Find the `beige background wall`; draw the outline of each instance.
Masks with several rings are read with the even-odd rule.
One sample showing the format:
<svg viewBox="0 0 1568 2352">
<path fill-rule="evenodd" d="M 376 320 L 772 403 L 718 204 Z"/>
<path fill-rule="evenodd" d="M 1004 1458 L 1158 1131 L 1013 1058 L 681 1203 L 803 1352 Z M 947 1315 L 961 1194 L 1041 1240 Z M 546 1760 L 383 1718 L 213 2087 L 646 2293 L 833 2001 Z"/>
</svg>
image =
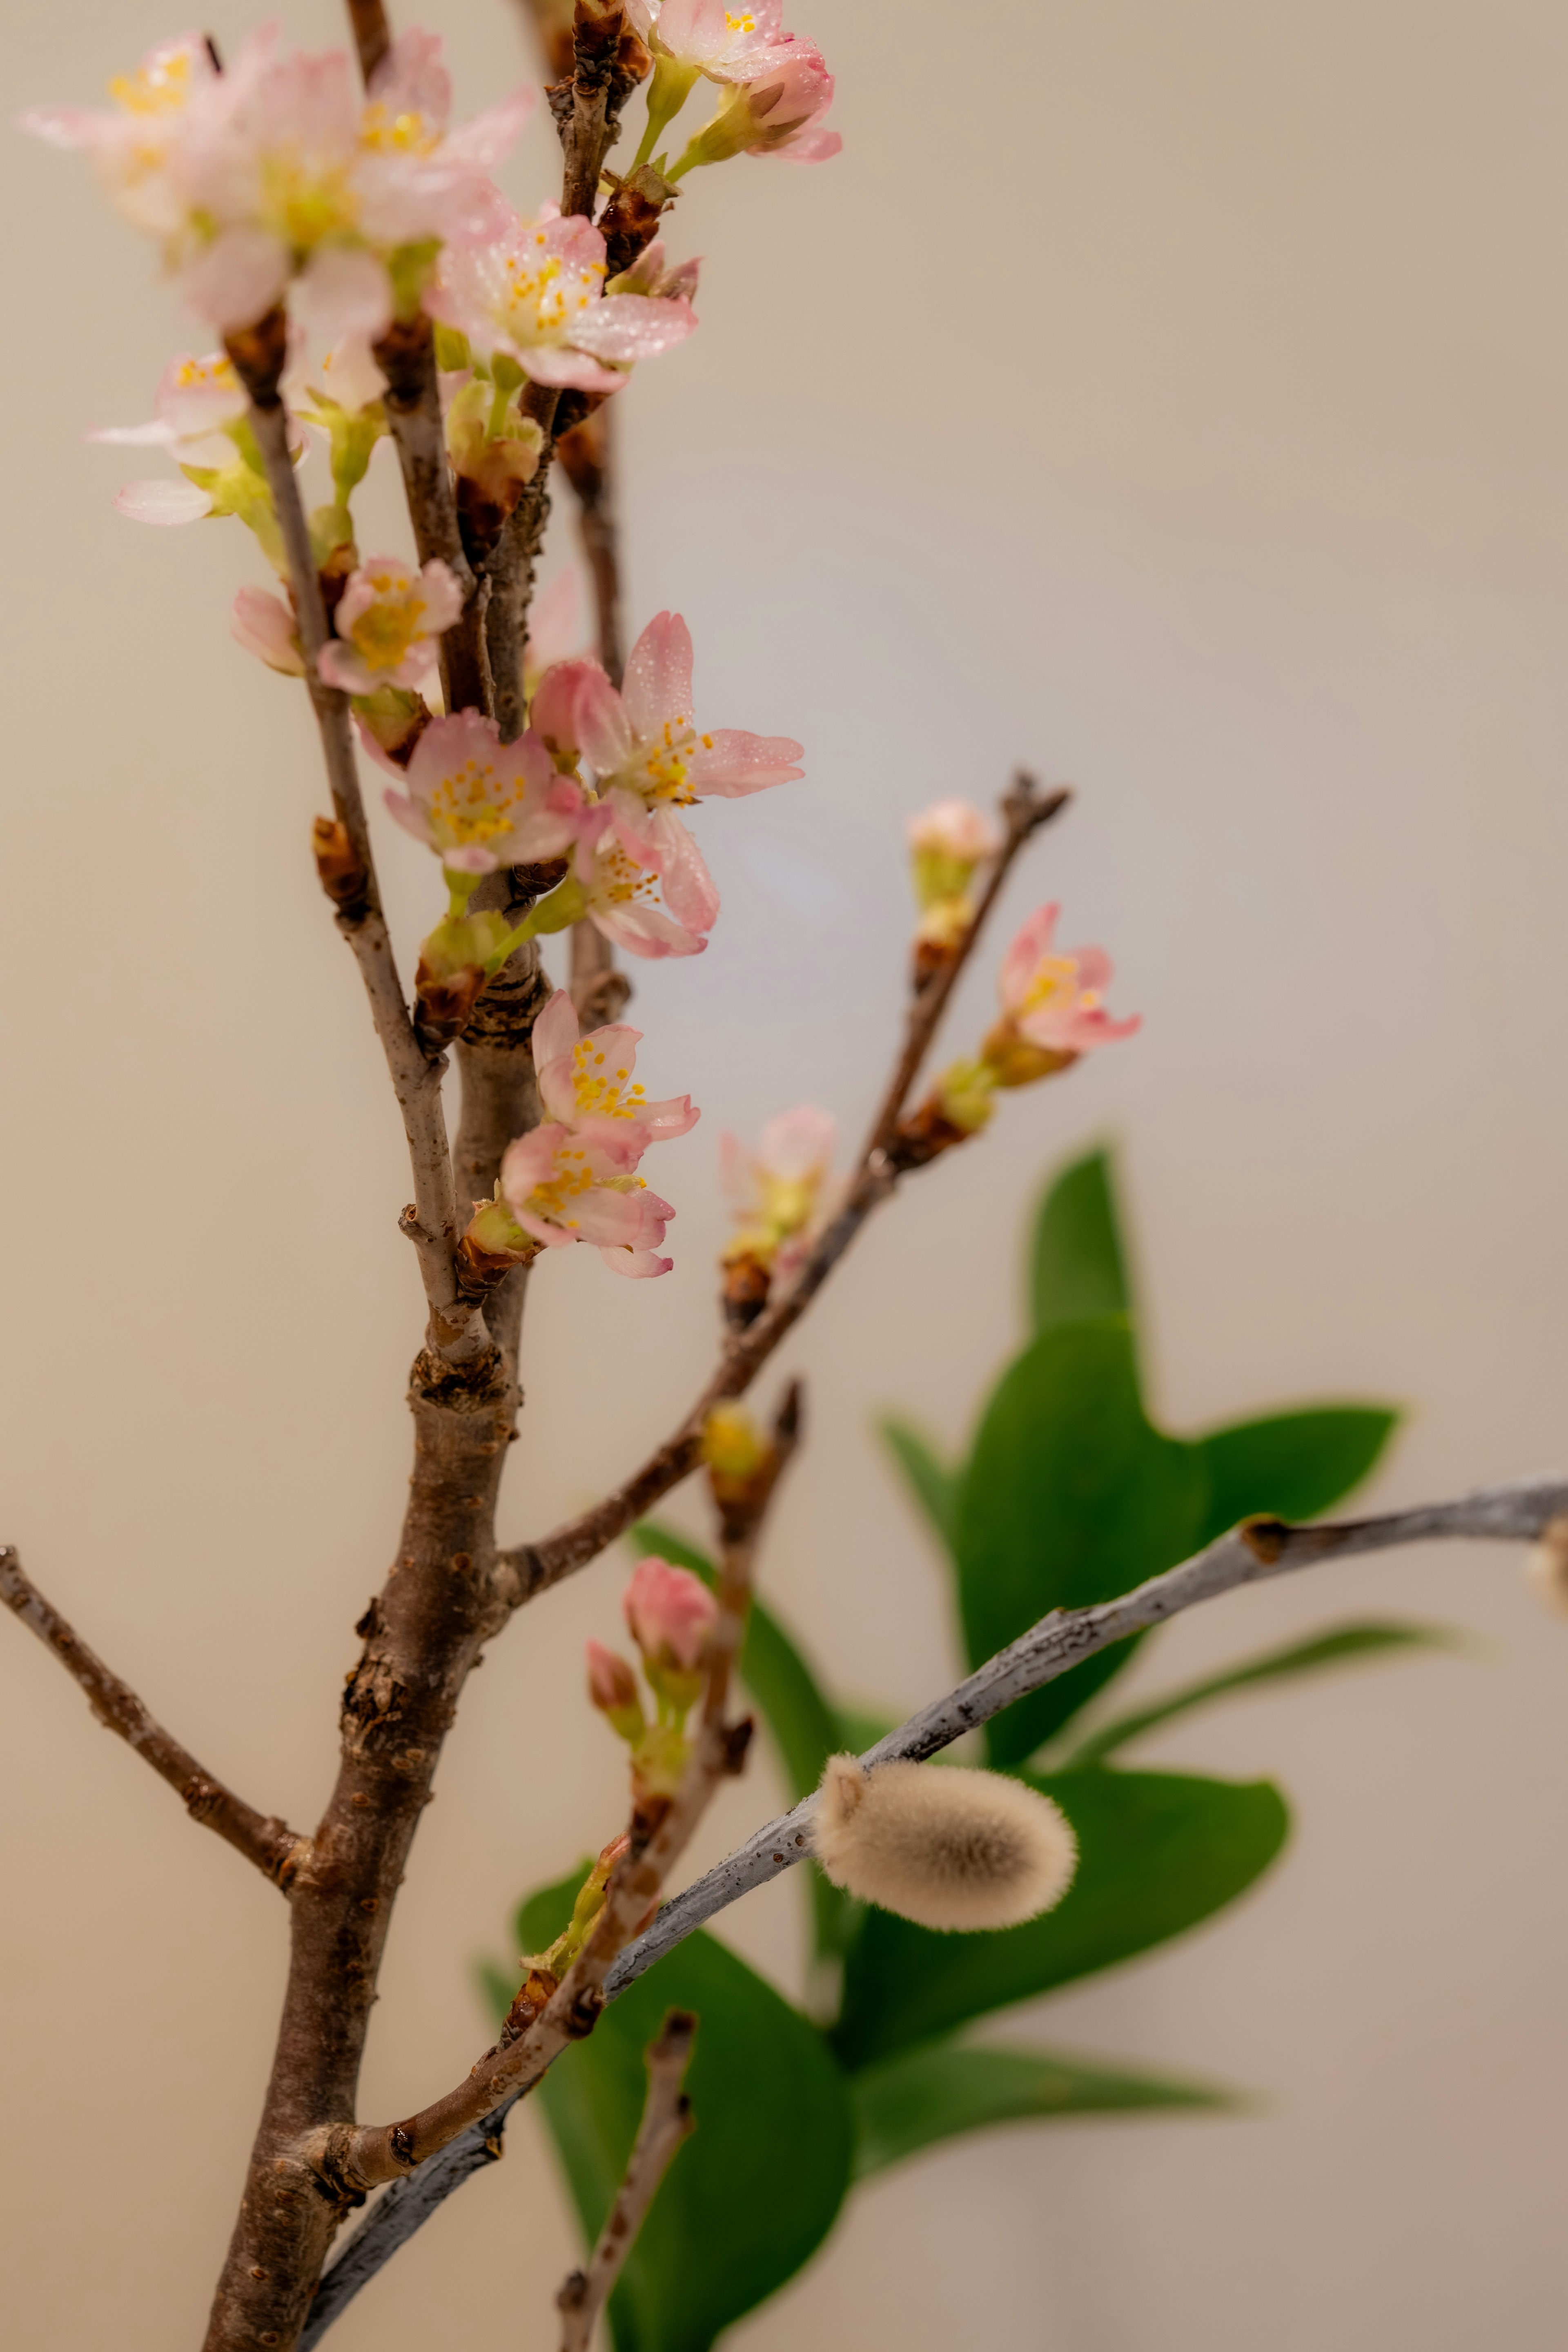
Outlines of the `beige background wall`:
<svg viewBox="0 0 1568 2352">
<path fill-rule="evenodd" d="M 984 1145 L 913 1186 L 849 1265 L 794 1360 L 812 1381 L 816 1435 L 789 1495 L 767 1582 L 847 1688 L 913 1704 L 944 1686 L 954 1659 L 939 1574 L 868 1437 L 873 1409 L 897 1402 L 956 1438 L 1016 1332 L 1020 1222 L 1044 1168 L 1100 1134 L 1117 1137 L 1135 1214 L 1161 1411 L 1175 1425 L 1331 1392 L 1405 1400 L 1412 1422 L 1377 1490 L 1389 1502 L 1565 1461 L 1563 553 L 1568 29 L 1548 0 L 801 0 L 839 76 L 847 153 L 816 173 L 744 163 L 691 187 L 677 247 L 708 256 L 700 334 L 626 400 L 633 611 L 671 604 L 697 636 L 704 710 L 807 742 L 810 781 L 701 825 L 729 905 L 710 955 L 637 975 L 659 1089 L 691 1087 L 706 1119 L 659 1181 L 679 1203 L 677 1274 L 623 1286 L 593 1262 L 548 1265 L 535 1286 L 530 1406 L 504 1507 L 511 1535 L 586 1500 L 661 1429 L 710 1349 L 716 1132 L 810 1094 L 856 1127 L 879 1083 L 907 926 L 899 828 L 938 793 L 986 793 L 1020 756 L 1081 787 L 1009 912 L 1058 892 L 1121 965 L 1120 1001 L 1147 1012 L 1137 1045 L 1012 1104 Z M 302 699 L 230 646 L 233 587 L 263 575 L 237 529 L 155 533 L 121 522 L 109 498 L 129 472 L 84 428 L 148 415 L 167 352 L 187 341 L 132 233 L 107 216 L 83 167 L 5 139 L 3 1527 L 42 1582 L 204 1759 L 261 1802 L 309 1822 L 328 1780 L 334 1690 L 395 1536 L 417 1286 L 392 1220 L 405 1197 L 400 1145 L 349 960 L 331 932 L 304 855 L 321 795 Z M 1044 2041 L 1215 2075 L 1263 2095 L 1249 2118 L 1013 2131 L 927 2158 L 858 2200 L 824 2257 L 791 2294 L 737 2334 L 747 2352 L 1557 2352 L 1565 2294 L 1568 1634 L 1541 1615 L 1511 1557 L 1466 1550 L 1364 1563 L 1186 1619 L 1137 1671 L 1145 1690 L 1353 1609 L 1444 1619 L 1477 1635 L 1469 1654 L 1237 1704 L 1161 1740 L 1149 1758 L 1282 1780 L 1300 1808 L 1284 1864 L 1245 1906 L 1189 1943 L 1007 2024 Z M 278 1899 L 91 1725 L 75 1691 L 20 1632 L 0 1629 L 0 2221 L 8 2342 L 17 2352 L 164 2352 L 196 2341 L 248 2139 L 285 1957 Z M 366 2113 L 433 2094 L 479 2047 L 470 1957 L 524 1886 L 555 1872 L 616 1818 L 617 1765 L 578 1699 L 579 1645 L 614 1622 L 621 1561 L 605 1560 L 513 1628 L 473 1685 L 406 1889 L 368 2067 Z M 531 2122 L 333 2339 L 398 2352 L 482 2334 L 542 2352 L 572 2244 L 561 2198 Z M 148 0 L 7 13 L 6 105 L 89 97 L 169 25 Z M 527 70 L 502 0 L 462 0 L 447 16 L 465 109 Z M 725 1923 L 784 1982 L 799 1965 L 797 1890 L 775 1888 Z M 433 876 L 401 837 L 384 844 L 402 937 L 431 919 Z M 765 1770 L 726 1798 L 702 1861 L 772 1801 Z M 337 37 L 327 0 L 285 10 L 302 38 Z M 550 140 L 529 138 L 518 195 L 550 184 Z M 226 0 L 210 16 L 226 44 L 245 22 Z"/>
</svg>

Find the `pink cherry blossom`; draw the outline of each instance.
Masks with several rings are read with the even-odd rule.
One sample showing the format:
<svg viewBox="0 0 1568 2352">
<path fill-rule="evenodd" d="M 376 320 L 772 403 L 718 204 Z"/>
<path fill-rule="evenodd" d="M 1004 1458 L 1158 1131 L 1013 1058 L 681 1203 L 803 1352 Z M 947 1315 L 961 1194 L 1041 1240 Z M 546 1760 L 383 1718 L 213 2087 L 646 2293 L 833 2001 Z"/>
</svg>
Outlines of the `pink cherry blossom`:
<svg viewBox="0 0 1568 2352">
<path fill-rule="evenodd" d="M 1102 993 L 1112 977 L 1113 966 L 1106 951 L 1097 946 L 1053 953 L 1054 932 L 1060 910 L 1055 903 L 1039 908 L 1026 919 L 1006 953 L 1000 974 L 999 992 L 1004 1010 L 1026 1043 L 1051 1052 L 1079 1054 L 1133 1034 L 1141 1025 L 1140 1016 L 1113 1022 L 1104 1005 Z"/>
<path fill-rule="evenodd" d="M 231 614 L 231 633 L 237 643 L 280 674 L 302 677 L 307 674 L 294 614 L 282 597 L 255 587 L 246 587 L 237 593 Z"/>
<path fill-rule="evenodd" d="M 701 953 L 720 907 L 719 896 L 698 846 L 671 810 L 659 810 L 639 820 L 634 838 L 619 819 L 616 807 L 604 801 L 581 806 L 575 819 L 577 834 L 574 876 L 585 895 L 585 914 L 604 934 L 632 954 L 651 959 Z"/>
<path fill-rule="evenodd" d="M 693 649 L 689 632 L 681 615 L 664 612 L 645 627 L 627 660 L 623 688 L 618 694 L 596 661 L 577 665 L 573 709 L 577 746 L 595 772 L 600 793 L 626 799 L 625 819 L 634 824 L 644 809 L 689 806 L 706 796 L 738 797 L 801 776 L 802 746 L 789 739 L 762 737 L 741 730 L 699 731 L 692 716 Z"/>
<path fill-rule="evenodd" d="M 539 1091 L 547 1116 L 582 1130 L 591 1129 L 605 1150 L 633 1153 L 626 1166 L 634 1170 L 649 1145 L 689 1133 L 700 1116 L 689 1095 L 649 1103 L 641 1086 L 631 1083 L 641 1031 L 623 1024 L 605 1024 L 583 1036 L 570 994 L 558 990 L 535 1021 L 532 1045 Z M 597 1122 L 626 1129 L 626 1133 L 604 1133 Z"/>
<path fill-rule="evenodd" d="M 698 166 L 721 162 L 737 153 L 778 154 L 799 163 L 829 161 L 843 146 L 839 134 L 821 127 L 834 95 L 834 79 L 816 47 L 807 40 L 795 39 L 774 54 L 763 77 L 739 84 L 710 122 L 694 137 L 668 176 L 676 180 Z"/>
<path fill-rule="evenodd" d="M 570 809 L 576 789 L 558 779 L 544 749 L 531 733 L 512 743 L 503 743 L 495 721 L 471 709 L 436 719 L 422 730 L 405 771 L 387 755 L 362 723 L 361 737 L 372 757 L 408 788 L 385 793 L 386 805 L 395 820 L 456 871 L 479 875 L 507 866 L 552 858 L 563 854 L 574 838 Z M 568 814 L 557 804 L 564 794 Z"/>
<path fill-rule="evenodd" d="M 666 352 L 691 332 L 697 322 L 689 302 L 630 293 L 605 294 L 605 238 L 584 217 L 563 218 L 551 203 L 530 223 L 510 215 L 499 235 L 447 247 L 426 303 L 434 316 L 459 331 L 489 360 L 499 353 L 513 359 L 534 382 L 603 393 L 618 390 L 633 362 Z"/>
<path fill-rule="evenodd" d="M 276 26 L 247 39 L 223 74 L 214 72 L 204 44 L 194 35 L 153 52 L 116 94 L 110 112 L 41 114 L 30 125 L 55 143 L 87 147 L 121 206 L 156 237 L 195 308 L 226 332 L 255 321 L 295 283 L 297 310 L 329 343 L 377 335 L 392 315 L 391 262 L 430 242 L 492 234 L 506 215 L 489 177 L 533 102 L 526 89 L 449 133 L 450 85 L 434 37 L 412 31 L 393 46 L 362 100 L 348 53 L 278 55 Z"/>
<path fill-rule="evenodd" d="M 794 38 L 782 31 L 782 0 L 756 0 L 732 13 L 722 0 L 630 0 L 628 12 L 638 32 L 656 52 L 717 82 L 748 82 L 767 75 Z"/>
<path fill-rule="evenodd" d="M 731 1133 L 721 1135 L 721 1145 L 724 1182 L 738 1213 L 738 1225 L 726 1252 L 727 1259 L 747 1256 L 786 1276 L 805 1255 L 805 1244 L 819 1224 L 837 1141 L 837 1124 L 830 1114 L 810 1103 L 777 1114 L 764 1125 L 756 1150 L 751 1152 Z"/>
<path fill-rule="evenodd" d="M 416 572 L 396 558 L 373 558 L 353 572 L 333 616 L 337 637 L 322 648 L 318 667 L 322 679 L 351 695 L 368 695 L 384 687 L 417 688 L 433 677 L 437 662 L 440 635 L 461 615 L 462 590 L 450 568 L 437 557 Z"/>
<path fill-rule="evenodd" d="M 576 1129 L 554 1120 L 543 1122 L 510 1144 L 501 1160 L 500 1192 L 519 1225 L 534 1240 L 552 1248 L 583 1242 L 598 1247 L 606 1265 L 630 1278 L 651 1278 L 670 1271 L 672 1261 L 656 1254 L 674 1209 L 653 1193 L 595 1134 L 586 1137 Z"/>
<path fill-rule="evenodd" d="M 652 1555 L 640 1560 L 624 1594 L 623 1608 L 628 1628 L 646 1659 L 692 1673 L 699 1667 L 719 1612 L 715 1598 L 698 1576 Z"/>
</svg>

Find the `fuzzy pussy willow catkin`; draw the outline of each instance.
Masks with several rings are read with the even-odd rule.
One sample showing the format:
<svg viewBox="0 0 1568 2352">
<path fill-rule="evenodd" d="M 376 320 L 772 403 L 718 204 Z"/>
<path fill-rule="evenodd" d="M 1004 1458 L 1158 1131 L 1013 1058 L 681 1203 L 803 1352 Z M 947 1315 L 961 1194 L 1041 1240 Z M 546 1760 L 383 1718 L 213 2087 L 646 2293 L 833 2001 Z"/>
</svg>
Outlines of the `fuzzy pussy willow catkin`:
<svg viewBox="0 0 1568 2352">
<path fill-rule="evenodd" d="M 824 1775 L 813 1835 L 816 1855 L 829 1879 L 856 1896 L 938 1931 L 974 1931 L 1014 1927 L 1053 1907 L 1066 1892 L 1077 1868 L 1077 1843 L 1067 1819 L 1050 1800 L 1016 1780 L 990 1771 L 889 1762 L 868 1773 L 853 1756 L 831 1757 Z"/>
</svg>

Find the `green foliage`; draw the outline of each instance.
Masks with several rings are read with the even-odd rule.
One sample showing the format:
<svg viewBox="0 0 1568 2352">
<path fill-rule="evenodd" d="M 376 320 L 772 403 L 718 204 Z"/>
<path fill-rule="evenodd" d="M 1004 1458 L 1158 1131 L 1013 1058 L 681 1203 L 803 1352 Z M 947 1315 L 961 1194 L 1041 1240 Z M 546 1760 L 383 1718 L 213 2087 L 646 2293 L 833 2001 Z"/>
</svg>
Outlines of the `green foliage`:
<svg viewBox="0 0 1568 2352">
<path fill-rule="evenodd" d="M 1233 2095 L 1217 2087 L 1083 2061 L 1069 2054 L 946 2041 L 925 2044 L 850 2077 L 857 2123 L 856 2179 L 865 2179 L 944 2139 L 1005 2122 L 1048 2119 L 1093 2113 L 1230 2108 L 1237 2104 Z"/>
<path fill-rule="evenodd" d="M 1405 1622 L 1363 1622 L 1343 1625 L 1304 1642 L 1271 1651 L 1252 1661 L 1183 1687 L 1144 1708 L 1113 1720 L 1077 1746 L 1068 1762 L 1074 1769 L 1098 1762 L 1140 1736 L 1210 1700 L 1264 1682 L 1296 1679 L 1360 1660 L 1408 1649 L 1455 1649 L 1462 1639 L 1447 1628 Z"/>
<path fill-rule="evenodd" d="M 895 1416 L 886 1416 L 877 1426 L 906 1478 L 910 1490 L 949 1556 L 956 1551 L 960 1473 L 943 1465 L 926 1438 L 913 1425 Z"/>
<path fill-rule="evenodd" d="M 636 2131 L 647 2086 L 642 2053 L 672 2003 L 700 2018 L 689 2085 L 699 2126 L 662 2186 L 610 2307 L 616 2352 L 702 2352 L 805 2263 L 832 2225 L 850 2174 L 866 2177 L 946 2138 L 1009 2121 L 1234 2105 L 1221 2089 L 1050 2053 L 960 2042 L 966 2022 L 1143 1953 L 1213 1916 L 1249 1887 L 1281 1848 L 1289 1827 L 1285 1801 L 1272 1785 L 1106 1769 L 1103 1759 L 1144 1732 L 1228 1693 L 1450 1639 L 1433 1627 L 1371 1622 L 1344 1625 L 1184 1686 L 1101 1727 L 1047 1777 L 1022 1768 L 1129 1659 L 1131 1643 L 1088 1661 L 987 1727 L 991 1757 L 1060 1802 L 1080 1842 L 1079 1875 L 1056 1912 L 1003 1933 L 942 1937 L 846 1898 L 811 1869 L 821 1991 L 842 1980 L 837 2024 L 820 2030 L 710 1935 L 690 1937 L 628 1990 L 547 2076 L 538 2094 L 588 2239 L 607 2211 Z M 1146 1412 L 1112 1163 L 1100 1150 L 1064 1168 L 1044 1195 L 1033 1229 L 1029 1272 L 1030 1339 L 986 1402 L 968 1460 L 949 1465 L 930 1440 L 900 1417 L 885 1418 L 880 1432 L 952 1569 L 966 1653 L 975 1665 L 1053 1609 L 1113 1598 L 1256 1512 L 1307 1519 L 1329 1510 L 1373 1467 L 1395 1424 L 1387 1409 L 1351 1403 L 1287 1412 L 1184 1439 L 1159 1430 Z M 828 1753 L 872 1747 L 893 1719 L 835 1699 L 775 1615 L 754 1606 L 739 1672 L 773 1741 L 793 1797 L 815 1789 Z M 568 1914 L 583 1870 L 522 1907 L 517 1948 L 542 1949 Z M 713 1582 L 713 1562 L 674 1528 L 645 1521 L 632 1540 Z M 516 1979 L 492 1966 L 480 1972 L 491 2006 L 503 2014 Z"/>
<path fill-rule="evenodd" d="M 818 2030 L 724 1946 L 701 1932 L 684 1941 L 607 2009 L 590 2037 L 568 2050 L 548 2073 L 538 2093 L 588 2244 L 596 2237 L 618 2186 L 641 2115 L 647 2086 L 643 2053 L 672 2004 L 696 2012 L 699 2025 L 686 2085 L 698 2128 L 675 2158 L 627 2259 L 609 2309 L 616 2352 L 707 2352 L 722 2330 L 767 2297 L 809 2258 L 833 2224 L 848 2183 L 855 2130 L 848 2093 L 829 2049 Z M 542 1949 L 565 1923 L 582 1869 L 524 1904 L 518 1918 L 520 1948 Z"/>
<path fill-rule="evenodd" d="M 1207 1542 L 1253 1514 L 1267 1513 L 1285 1519 L 1306 1520 L 1323 1515 L 1369 1475 L 1397 1423 L 1397 1414 L 1385 1407 L 1347 1406 L 1307 1409 L 1230 1425 L 1196 1441 L 1209 1472 L 1210 1501 L 1202 1540 Z"/>
<path fill-rule="evenodd" d="M 1142 1405 L 1132 1334 L 1124 1317 L 1053 1328 L 1034 1342 L 1004 1375 L 984 1413 L 963 1480 L 959 1507 L 958 1571 L 960 1611 L 969 1664 L 975 1667 L 1056 1606 L 1081 1606 L 1112 1598 L 1198 1548 L 1209 1492 L 1203 1459 L 1196 1449 L 1163 1435 L 1151 1425 Z M 1089 1657 L 1070 1674 L 1024 1698 L 988 1727 L 991 1761 L 1009 1765 L 1026 1759 L 1128 1661 L 1132 1643 Z"/>
<path fill-rule="evenodd" d="M 1047 1189 L 1037 1215 L 1030 1255 L 1029 1292 L 1033 1328 L 1037 1336 L 1058 1327 L 1133 1311 L 1108 1152 L 1101 1148 L 1068 1165 Z"/>
<path fill-rule="evenodd" d="M 1237 1897 L 1277 1854 L 1289 1829 L 1285 1800 L 1268 1781 L 1242 1784 L 1187 1776 L 1092 1769 L 1026 1779 L 1058 1801 L 1077 1833 L 1081 1856 L 1076 1880 L 1057 1910 L 1017 1927 L 991 1934 L 942 1935 L 885 1912 L 869 1909 L 846 1966 L 843 2011 L 834 2038 L 841 2058 L 851 2071 L 948 2032 L 964 2021 L 1105 1969 L 1189 1929 Z"/>
</svg>

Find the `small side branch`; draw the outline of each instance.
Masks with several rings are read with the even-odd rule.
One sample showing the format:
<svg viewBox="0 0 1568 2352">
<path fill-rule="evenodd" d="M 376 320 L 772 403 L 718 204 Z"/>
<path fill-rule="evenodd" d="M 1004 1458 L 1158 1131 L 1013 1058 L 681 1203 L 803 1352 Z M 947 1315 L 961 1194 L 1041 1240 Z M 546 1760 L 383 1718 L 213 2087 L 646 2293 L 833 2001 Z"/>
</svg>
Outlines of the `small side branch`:
<svg viewBox="0 0 1568 2352">
<path fill-rule="evenodd" d="M 47 1648 L 82 1689 L 96 1717 L 144 1759 L 179 1795 L 193 1819 L 222 1837 L 275 1884 L 286 1890 L 309 1844 L 278 1817 L 263 1817 L 211 1775 L 153 1717 L 136 1694 L 92 1652 L 23 1571 L 16 1548 L 0 1545 L 0 1598 Z"/>
<path fill-rule="evenodd" d="M 585 2269 L 572 2272 L 556 2299 L 563 2316 L 561 2352 L 590 2352 L 595 2325 L 673 2158 L 696 2126 L 682 2086 L 699 2020 L 690 2012 L 671 2008 L 666 2014 L 660 2036 L 646 2051 L 648 2087 L 643 2116 L 621 2186 Z"/>
<path fill-rule="evenodd" d="M 1066 790 L 1042 793 L 1031 778 L 1020 772 L 1002 803 L 1004 841 L 970 927 L 952 958 L 916 992 L 892 1076 L 841 1210 L 819 1237 L 795 1283 L 745 1330 L 731 1339 L 712 1377 L 685 1420 L 627 1481 L 587 1512 L 536 1544 L 518 1547 L 498 1558 L 506 1596 L 514 1607 L 584 1565 L 691 1471 L 698 1459 L 702 1428 L 714 1403 L 743 1394 L 854 1241 L 868 1217 L 890 1194 L 903 1171 L 896 1147 L 897 1130 L 908 1096 L 934 1037 L 936 1028 L 1020 851 L 1034 834 L 1068 803 Z"/>
</svg>

